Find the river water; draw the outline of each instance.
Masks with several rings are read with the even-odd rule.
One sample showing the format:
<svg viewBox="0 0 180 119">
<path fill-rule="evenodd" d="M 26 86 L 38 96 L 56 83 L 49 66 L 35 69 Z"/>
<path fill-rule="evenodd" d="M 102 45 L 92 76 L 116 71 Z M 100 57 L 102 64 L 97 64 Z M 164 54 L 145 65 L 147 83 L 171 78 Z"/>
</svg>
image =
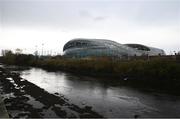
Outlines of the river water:
<svg viewBox="0 0 180 119">
<path fill-rule="evenodd" d="M 139 117 L 180 117 L 180 96 L 175 96 L 164 94 L 152 92 L 148 92 L 142 91 L 132 88 L 120 86 L 116 86 L 109 84 L 106 82 L 97 81 L 102 79 L 93 78 L 91 77 L 81 76 L 63 72 L 57 71 L 59 72 L 49 72 L 45 70 L 38 68 L 32 68 L 27 70 L 21 71 L 21 77 L 31 82 L 44 89 L 50 93 L 64 95 L 65 98 L 67 98 L 69 103 L 75 104 L 81 107 L 87 106 L 91 106 L 93 110 L 97 112 L 105 117 L 134 117 L 134 115 L 139 115 Z M 105 80 L 111 80 L 110 78 Z"/>
</svg>

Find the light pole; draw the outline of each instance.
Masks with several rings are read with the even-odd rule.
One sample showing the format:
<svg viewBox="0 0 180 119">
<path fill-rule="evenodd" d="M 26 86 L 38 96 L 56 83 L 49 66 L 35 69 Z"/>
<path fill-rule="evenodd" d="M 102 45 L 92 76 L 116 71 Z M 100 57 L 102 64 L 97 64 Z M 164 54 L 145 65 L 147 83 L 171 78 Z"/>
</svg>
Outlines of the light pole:
<svg viewBox="0 0 180 119">
<path fill-rule="evenodd" d="M 42 42 L 42 57 L 43 55 L 43 48 L 44 44 Z"/>
<path fill-rule="evenodd" d="M 37 45 L 35 45 L 35 56 L 38 56 L 37 47 Z"/>
</svg>

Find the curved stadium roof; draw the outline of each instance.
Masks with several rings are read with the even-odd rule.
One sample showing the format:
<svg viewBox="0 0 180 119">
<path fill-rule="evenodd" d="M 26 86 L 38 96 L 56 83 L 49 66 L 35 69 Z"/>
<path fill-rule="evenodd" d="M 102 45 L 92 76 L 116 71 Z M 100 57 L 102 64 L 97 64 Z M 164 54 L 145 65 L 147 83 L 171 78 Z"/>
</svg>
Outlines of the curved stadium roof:
<svg viewBox="0 0 180 119">
<path fill-rule="evenodd" d="M 63 49 L 64 53 L 64 56 L 73 57 L 83 57 L 100 56 L 116 56 L 120 57 L 125 56 L 135 56 L 133 55 L 139 56 L 144 54 L 153 55 L 164 54 L 164 51 L 160 49 L 154 48 L 139 44 L 121 44 L 114 41 L 103 39 L 91 39 L 77 38 L 71 40 L 65 44 Z"/>
</svg>

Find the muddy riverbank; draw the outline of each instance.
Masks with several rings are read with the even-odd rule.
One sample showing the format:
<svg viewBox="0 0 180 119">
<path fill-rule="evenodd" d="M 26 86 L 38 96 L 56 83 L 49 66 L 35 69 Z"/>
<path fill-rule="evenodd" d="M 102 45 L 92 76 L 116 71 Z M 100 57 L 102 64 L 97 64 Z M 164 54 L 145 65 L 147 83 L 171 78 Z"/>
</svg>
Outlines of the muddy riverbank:
<svg viewBox="0 0 180 119">
<path fill-rule="evenodd" d="M 1 95 L 6 107 L 10 117 L 14 118 L 19 117 L 37 118 L 44 117 L 49 117 L 53 118 L 58 117 L 103 117 L 91 109 L 93 108 L 89 106 L 85 106 L 84 108 L 81 108 L 76 105 L 68 103 L 68 99 L 64 98 L 64 96 L 58 93 L 52 94 L 49 93 L 43 89 L 30 82 L 29 82 L 25 79 L 21 78 L 19 73 L 12 71 L 11 70 L 6 68 L 0 67 L 0 89 Z"/>
<path fill-rule="evenodd" d="M 0 65 L 0 91 L 9 114 L 9 116 L 14 118 L 17 117 L 27 118 L 38 117 L 42 118 L 71 117 L 89 117 L 124 118 L 132 118 L 136 117 L 151 118 L 159 118 L 166 117 L 171 118 L 180 117 L 180 96 L 177 95 L 159 92 L 156 90 L 144 90 L 144 89 L 127 86 L 124 83 L 122 84 L 111 82 L 113 78 L 103 78 L 93 77 L 81 75 L 76 75 L 71 73 L 59 71 L 48 71 L 41 68 L 30 67 L 26 67 L 7 65 Z"/>
</svg>

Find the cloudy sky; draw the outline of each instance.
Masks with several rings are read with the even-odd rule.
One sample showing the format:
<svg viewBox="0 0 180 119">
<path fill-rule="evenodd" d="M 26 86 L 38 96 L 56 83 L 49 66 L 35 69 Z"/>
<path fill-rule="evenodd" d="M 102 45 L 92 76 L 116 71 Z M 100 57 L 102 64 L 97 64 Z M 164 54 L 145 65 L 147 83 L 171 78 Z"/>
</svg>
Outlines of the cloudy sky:
<svg viewBox="0 0 180 119">
<path fill-rule="evenodd" d="M 0 49 L 13 49 L 20 48 L 24 50 L 24 52 L 31 52 L 35 51 L 37 45 L 38 50 L 42 50 L 42 44 L 44 44 L 43 48 L 45 50 L 62 53 L 62 49 L 64 44 L 68 41 L 73 38 L 93 38 L 108 39 L 116 41 L 120 43 L 138 43 L 156 47 L 161 48 L 165 50 L 167 54 L 174 51 L 180 51 L 180 0 L 0 0 Z"/>
</svg>

